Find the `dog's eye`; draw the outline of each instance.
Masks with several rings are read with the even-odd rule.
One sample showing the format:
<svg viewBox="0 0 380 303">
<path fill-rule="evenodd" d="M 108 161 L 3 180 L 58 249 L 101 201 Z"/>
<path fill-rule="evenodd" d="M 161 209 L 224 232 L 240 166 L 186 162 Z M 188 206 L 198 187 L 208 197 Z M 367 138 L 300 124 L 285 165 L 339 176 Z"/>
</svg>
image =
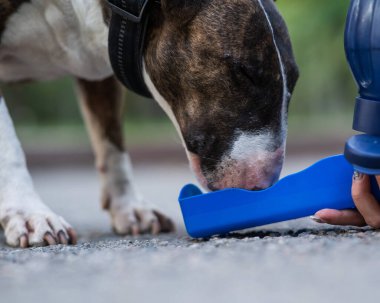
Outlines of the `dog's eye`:
<svg viewBox="0 0 380 303">
<path fill-rule="evenodd" d="M 255 87 L 260 87 L 265 85 L 264 75 L 264 71 L 263 67 L 259 63 L 254 66 L 252 65 L 246 64 L 235 58 L 231 55 L 230 54 L 226 54 L 223 59 L 225 60 L 236 74 L 241 75 L 245 78 L 249 80 Z"/>
<path fill-rule="evenodd" d="M 241 74 L 248 78 L 253 85 L 259 87 L 263 85 L 264 85 L 264 78 L 263 76 L 264 72 L 263 67 L 259 67 L 255 68 L 251 66 L 243 64 L 240 63 L 238 67 Z"/>
</svg>

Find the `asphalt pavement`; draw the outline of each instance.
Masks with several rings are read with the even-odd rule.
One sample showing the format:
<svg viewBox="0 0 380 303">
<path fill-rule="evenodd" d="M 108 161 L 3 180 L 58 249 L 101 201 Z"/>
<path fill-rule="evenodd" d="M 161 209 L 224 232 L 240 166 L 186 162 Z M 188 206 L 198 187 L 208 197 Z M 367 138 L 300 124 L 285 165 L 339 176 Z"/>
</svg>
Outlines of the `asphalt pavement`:
<svg viewBox="0 0 380 303">
<path fill-rule="evenodd" d="M 341 228 L 316 224 L 308 218 L 259 228 L 225 237 L 215 237 L 207 241 L 192 240 L 186 235 L 176 199 L 180 188 L 185 184 L 194 180 L 186 165 L 156 164 L 139 164 L 135 170 L 137 183 L 147 199 L 154 201 L 164 211 L 173 217 L 177 225 L 177 233 L 159 236 L 121 237 L 113 235 L 107 214 L 100 209 L 99 196 L 100 192 L 99 183 L 94 169 L 86 166 L 34 169 L 32 172 L 37 188 L 47 204 L 71 223 L 79 233 L 79 244 L 75 246 L 59 246 L 25 249 L 13 249 L 6 246 L 2 234 L 0 238 L 0 302 L 155 302 L 287 302 L 291 303 L 304 302 L 377 302 L 380 298 L 380 233 L 369 229 Z M 319 155 L 289 157 L 284 170 L 285 175 L 303 168 L 317 160 Z"/>
</svg>

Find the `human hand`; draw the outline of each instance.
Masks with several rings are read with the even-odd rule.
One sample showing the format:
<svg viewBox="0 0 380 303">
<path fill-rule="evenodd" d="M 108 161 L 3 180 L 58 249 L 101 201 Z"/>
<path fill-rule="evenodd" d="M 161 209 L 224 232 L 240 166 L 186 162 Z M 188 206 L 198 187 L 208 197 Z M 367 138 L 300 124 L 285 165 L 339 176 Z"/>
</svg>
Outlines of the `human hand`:
<svg viewBox="0 0 380 303">
<path fill-rule="evenodd" d="M 352 196 L 357 209 L 355 210 L 342 210 L 342 211 L 330 209 L 325 209 L 317 212 L 313 218 L 317 223 L 326 223 L 334 225 L 353 226 L 357 226 L 362 227 L 367 225 L 373 228 L 380 229 L 380 205 L 371 192 L 370 176 L 358 172 L 355 172 L 353 177 L 352 192 Z M 380 176 L 376 176 L 377 183 L 380 187 Z"/>
</svg>

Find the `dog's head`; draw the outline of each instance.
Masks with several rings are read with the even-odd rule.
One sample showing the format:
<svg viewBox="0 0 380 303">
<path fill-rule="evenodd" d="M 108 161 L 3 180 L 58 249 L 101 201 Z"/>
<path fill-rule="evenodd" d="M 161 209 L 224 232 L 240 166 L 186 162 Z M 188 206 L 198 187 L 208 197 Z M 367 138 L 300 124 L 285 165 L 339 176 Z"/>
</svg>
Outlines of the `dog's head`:
<svg viewBox="0 0 380 303">
<path fill-rule="evenodd" d="M 262 189 L 271 185 L 278 179 L 282 166 L 286 141 L 288 104 L 297 79 L 298 74 L 286 25 L 277 10 L 273 0 L 161 0 L 161 6 L 154 11 L 148 35 L 145 56 L 146 75 L 145 80 L 155 98 L 163 107 L 177 126 L 186 147 L 191 165 L 202 185 L 213 190 L 229 187 L 252 189 Z"/>
</svg>

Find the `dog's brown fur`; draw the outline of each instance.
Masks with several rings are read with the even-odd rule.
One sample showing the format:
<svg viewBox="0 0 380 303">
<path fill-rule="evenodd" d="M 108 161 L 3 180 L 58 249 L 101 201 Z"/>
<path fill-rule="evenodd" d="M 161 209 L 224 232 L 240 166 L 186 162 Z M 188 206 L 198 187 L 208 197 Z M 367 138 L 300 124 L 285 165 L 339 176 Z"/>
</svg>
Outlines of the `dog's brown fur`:
<svg viewBox="0 0 380 303">
<path fill-rule="evenodd" d="M 106 0 L 98 0 L 102 8 L 104 22 L 108 25 L 112 14 L 111 9 L 110 9 Z"/>
<path fill-rule="evenodd" d="M 116 146 L 120 151 L 124 151 L 124 143 L 122 129 L 122 109 L 123 105 L 122 98 L 123 95 L 120 83 L 113 76 L 104 80 L 98 81 L 89 81 L 82 79 L 78 79 L 78 86 L 83 97 L 84 106 L 90 111 L 91 117 L 95 120 L 102 132 L 100 135 Z"/>
<path fill-rule="evenodd" d="M 147 69 L 153 82 L 170 106 L 180 126 L 188 151 L 209 159 L 204 161 L 205 169 L 212 171 L 233 140 L 233 132 L 238 129 L 244 132 L 258 132 L 267 127 L 279 133 L 281 126 L 280 116 L 283 100 L 283 80 L 271 30 L 257 0 L 208 0 L 198 1 L 162 0 L 162 5 L 154 11 L 149 34 L 145 58 Z M 298 77 L 298 70 L 294 58 L 286 26 L 282 18 L 276 9 L 272 0 L 262 0 L 271 20 L 279 50 L 284 61 L 288 92 L 292 93 Z M 281 142 L 273 142 L 272 150 L 277 149 Z"/>
<path fill-rule="evenodd" d="M 90 135 L 95 155 L 98 171 L 103 177 L 109 169 L 106 164 L 109 155 L 103 142 L 109 142 L 121 152 L 125 152 L 123 133 L 122 113 L 123 103 L 123 98 L 124 94 L 120 82 L 113 76 L 100 81 L 90 81 L 82 79 L 77 79 L 78 97 L 86 125 Z M 102 208 L 106 210 L 110 209 L 112 201 L 111 195 L 105 188 L 103 190 L 101 201 Z M 121 188 L 125 188 L 129 182 L 127 178 L 123 178 L 119 180 Z"/>
</svg>

